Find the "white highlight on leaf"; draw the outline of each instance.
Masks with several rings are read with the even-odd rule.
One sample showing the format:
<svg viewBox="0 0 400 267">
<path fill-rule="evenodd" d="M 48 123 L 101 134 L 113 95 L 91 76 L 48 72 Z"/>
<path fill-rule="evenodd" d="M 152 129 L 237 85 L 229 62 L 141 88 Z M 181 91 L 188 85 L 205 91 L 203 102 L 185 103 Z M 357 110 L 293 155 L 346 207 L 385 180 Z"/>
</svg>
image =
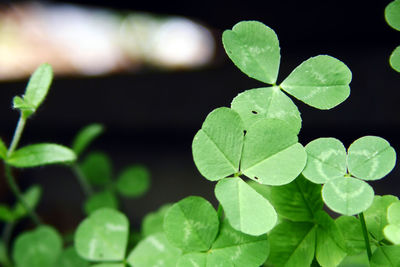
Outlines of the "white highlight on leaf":
<svg viewBox="0 0 400 267">
<path fill-rule="evenodd" d="M 346 200 L 353 199 L 359 196 L 365 191 L 365 187 L 363 186 L 359 187 L 357 190 L 350 192 L 344 192 L 339 189 L 333 182 L 331 185 L 335 192 L 341 199 Z M 345 177 L 344 179 L 346 179 Z"/>
<path fill-rule="evenodd" d="M 158 240 L 154 237 L 153 238 L 152 236 L 148 238 L 148 240 L 158 251 L 163 252 L 165 250 L 165 246 Z"/>
<path fill-rule="evenodd" d="M 335 156 L 340 154 L 340 152 L 339 150 L 331 149 L 329 150 L 323 151 L 317 156 L 317 160 L 314 161 L 315 165 L 318 172 L 325 180 L 328 180 L 333 177 L 328 177 L 328 175 L 324 172 L 323 165 L 331 156 Z"/>
<path fill-rule="evenodd" d="M 95 253 L 97 245 L 97 241 L 96 239 L 92 239 L 89 244 L 89 253 L 88 253 L 90 258 L 93 258 L 95 255 Z"/>
<path fill-rule="evenodd" d="M 104 226 L 109 230 L 115 232 L 122 232 L 126 231 L 126 227 L 122 225 L 117 225 L 109 223 L 108 223 Z"/>
</svg>

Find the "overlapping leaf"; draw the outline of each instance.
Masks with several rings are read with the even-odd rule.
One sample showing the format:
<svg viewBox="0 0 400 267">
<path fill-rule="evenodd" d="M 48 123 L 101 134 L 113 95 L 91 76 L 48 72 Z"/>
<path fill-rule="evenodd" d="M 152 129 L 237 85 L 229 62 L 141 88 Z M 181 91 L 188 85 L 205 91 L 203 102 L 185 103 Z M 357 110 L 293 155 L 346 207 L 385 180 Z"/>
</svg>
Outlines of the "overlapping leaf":
<svg viewBox="0 0 400 267">
<path fill-rule="evenodd" d="M 99 209 L 103 208 L 118 209 L 118 200 L 113 192 L 112 192 L 108 190 L 104 190 L 106 191 L 96 193 L 92 195 L 85 201 L 84 205 L 84 209 L 86 214 L 89 215 Z"/>
<path fill-rule="evenodd" d="M 337 226 L 340 230 L 343 236 L 345 245 L 345 251 L 350 255 L 356 255 L 362 252 L 365 254 L 365 241 L 363 237 L 363 233 L 359 219 L 353 216 L 340 216 L 335 220 Z M 369 246 L 373 246 L 372 242 Z"/>
<path fill-rule="evenodd" d="M 90 263 L 80 257 L 73 246 L 71 246 L 63 251 L 59 257 L 54 267 L 88 267 Z"/>
<path fill-rule="evenodd" d="M 400 245 L 400 202 L 396 201 L 389 206 L 387 210 L 387 218 L 388 224 L 384 229 L 384 234 L 386 238 L 387 239 L 393 243 L 393 244 Z"/>
<path fill-rule="evenodd" d="M 157 211 L 149 213 L 145 216 L 142 222 L 141 229 L 141 234 L 145 237 L 159 232 L 163 232 L 164 217 L 166 213 L 172 205 L 170 204 L 164 204 L 164 205 L 157 210 Z"/>
<path fill-rule="evenodd" d="M 390 267 L 396 267 L 400 266 L 400 246 L 379 246 L 374 252 L 371 259 L 370 263 L 370 267 L 383 267 L 381 266 Z"/>
</svg>

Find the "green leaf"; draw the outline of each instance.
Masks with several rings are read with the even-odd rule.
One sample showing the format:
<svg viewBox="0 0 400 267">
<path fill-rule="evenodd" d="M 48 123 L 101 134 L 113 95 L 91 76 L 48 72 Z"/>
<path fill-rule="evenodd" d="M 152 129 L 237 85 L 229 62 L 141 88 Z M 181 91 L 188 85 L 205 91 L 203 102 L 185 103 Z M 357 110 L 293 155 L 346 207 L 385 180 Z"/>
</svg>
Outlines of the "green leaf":
<svg viewBox="0 0 400 267">
<path fill-rule="evenodd" d="M 7 156 L 7 152 L 8 150 L 2 139 L 0 137 L 0 159 L 6 159 Z"/>
<path fill-rule="evenodd" d="M 211 253 L 189 253 L 181 256 L 178 261 L 176 267 L 234 267 L 233 263 L 231 261 L 227 261 L 225 258 L 221 257 L 221 258 L 216 255 L 214 255 Z"/>
<path fill-rule="evenodd" d="M 297 135 L 292 129 L 287 127 L 286 123 L 281 120 L 274 119 L 261 120 L 254 124 L 248 130 L 245 136 L 242 159 L 241 160 L 241 171 L 248 177 L 260 183 L 270 185 L 282 185 L 292 182 L 302 171 L 306 163 L 307 157 L 304 147 L 298 141 Z"/>
<path fill-rule="evenodd" d="M 398 46 L 392 53 L 390 56 L 389 62 L 392 68 L 398 72 L 400 72 L 400 46 Z"/>
<path fill-rule="evenodd" d="M 6 222 L 13 222 L 15 220 L 13 210 L 8 206 L 4 204 L 0 204 L 0 220 Z"/>
<path fill-rule="evenodd" d="M 346 100 L 350 93 L 349 83 L 351 82 L 352 76 L 351 72 L 345 64 L 339 60 L 330 56 L 324 55 L 318 55 L 320 56 L 313 57 L 305 61 L 294 70 L 281 84 L 281 88 L 301 101 L 313 107 L 320 109 L 331 109 Z"/>
<path fill-rule="evenodd" d="M 271 186 L 268 198 L 273 206 L 281 217 L 292 221 L 307 222 L 305 221 L 314 222 L 314 215 L 317 211 L 322 210 L 324 204 L 321 197 L 321 185 L 315 184 L 310 182 L 301 175 L 289 184 L 281 186 Z"/>
<path fill-rule="evenodd" d="M 400 202 L 398 201 L 394 203 L 393 203 L 388 207 L 387 212 L 387 220 L 389 224 L 384 229 L 384 234 L 386 238 L 387 239 L 393 243 L 397 245 L 400 245 Z"/>
<path fill-rule="evenodd" d="M 126 265 L 122 263 L 100 263 L 102 264 L 97 264 L 90 266 L 93 267 L 126 267 Z"/>
<path fill-rule="evenodd" d="M 175 246 L 187 252 L 208 250 L 211 246 L 217 235 L 219 228 L 219 221 L 216 211 L 208 201 L 200 197 L 190 196 L 174 204 L 166 213 L 164 219 L 164 231 L 170 243 Z"/>
<path fill-rule="evenodd" d="M 347 155 L 346 150 L 342 143 L 338 140 L 334 138 L 319 138 L 307 144 L 305 148 L 307 152 L 307 163 L 305 168 L 302 173 L 306 178 L 314 183 L 323 184 L 333 179 L 337 178 L 342 177 L 346 174 L 347 168 L 346 163 L 346 159 Z"/>
<path fill-rule="evenodd" d="M 364 213 L 366 224 L 368 230 L 378 242 L 384 239 L 383 228 L 388 224 L 387 219 L 387 210 L 389 206 L 393 203 L 398 201 L 397 197 L 390 195 L 383 196 L 375 196 L 372 204 Z"/>
<path fill-rule="evenodd" d="M 383 267 L 381 266 L 390 267 L 399 267 L 400 265 L 400 246 L 379 246 L 374 252 L 371 259 L 370 266 L 373 267 Z"/>
<path fill-rule="evenodd" d="M 125 256 L 125 252 L 128 240 L 129 224 L 128 220 L 125 215 L 115 210 L 106 208 L 95 211 L 78 226 L 74 239 L 77 252 L 84 259 L 95 261 L 114 261 L 123 260 Z"/>
<path fill-rule="evenodd" d="M 341 216 L 336 219 L 336 224 L 338 228 L 339 228 L 344 239 L 346 251 L 349 255 L 356 255 L 362 252 L 366 253 L 365 243 L 361 226 L 360 221 L 356 217 L 352 216 Z"/>
<path fill-rule="evenodd" d="M 89 215 L 96 211 L 97 210 L 103 208 L 118 209 L 118 200 L 115 195 L 115 194 L 107 190 L 102 192 L 94 194 L 87 199 L 84 204 L 84 209 L 86 214 Z"/>
<path fill-rule="evenodd" d="M 170 204 L 164 204 L 164 205 L 157 210 L 157 211 L 149 213 L 145 216 L 142 222 L 141 230 L 141 234 L 145 237 L 159 232 L 163 232 L 164 231 L 163 227 L 164 221 L 164 217 L 169 208 L 173 205 Z"/>
<path fill-rule="evenodd" d="M 13 108 L 15 109 L 19 109 L 22 113 L 23 117 L 26 118 L 30 117 L 36 110 L 36 107 L 32 104 L 25 101 L 25 100 L 18 96 L 15 96 L 13 99 Z"/>
<path fill-rule="evenodd" d="M 101 124 L 95 123 L 93 124 L 87 125 L 87 126 L 80 130 L 74 139 L 72 144 L 72 148 L 75 153 L 79 156 L 96 138 L 104 132 L 104 126 Z"/>
<path fill-rule="evenodd" d="M 331 180 L 323 186 L 322 193 L 322 197 L 326 205 L 332 210 L 338 213 L 345 215 L 354 215 L 362 212 L 369 208 L 373 202 L 374 194 L 372 187 L 365 182 L 360 180 L 348 177 L 342 177 Z"/>
<path fill-rule="evenodd" d="M 343 260 L 338 266 L 339 267 L 370 267 L 370 266 L 367 254 L 364 249 L 364 251 L 356 255 L 350 255 L 346 256 Z"/>
<path fill-rule="evenodd" d="M 12 256 L 15 263 L 16 263 L 16 267 L 52 267 L 58 258 L 61 252 L 62 248 L 62 241 L 61 237 L 56 230 L 49 226 L 41 226 L 32 231 L 28 231 L 23 233 L 17 237 L 14 244 Z"/>
<path fill-rule="evenodd" d="M 58 259 L 56 263 L 53 267 L 88 267 L 89 263 L 85 260 L 80 257 L 79 256 L 73 246 L 71 246 L 63 251 Z"/>
<path fill-rule="evenodd" d="M 280 62 L 280 51 L 279 42 L 277 36 L 273 30 L 260 22 L 254 21 L 243 21 L 238 23 L 230 30 L 224 31 L 222 38 L 223 45 L 227 54 L 233 62 L 239 69 L 250 77 L 269 84 L 275 84 L 278 74 Z"/>
<path fill-rule="evenodd" d="M 3 241 L 0 241 L 0 265 L 3 266 L 12 266 L 8 257 L 6 248 Z M 1 215 L 1 211 L 0 213 Z"/>
<path fill-rule="evenodd" d="M 132 251 L 129 255 L 127 261 L 131 266 L 140 267 L 176 267 L 176 264 L 182 252 L 177 248 L 171 245 L 163 233 L 156 233 L 148 237 L 140 242 Z"/>
<path fill-rule="evenodd" d="M 287 127 L 292 128 L 295 133 L 299 133 L 301 126 L 301 120 L 300 113 L 296 106 L 289 97 L 282 92 L 277 85 L 273 87 L 262 88 L 247 90 L 239 94 L 239 95 L 234 98 L 231 104 L 231 108 L 239 113 L 244 123 L 246 129 L 250 128 L 257 121 L 268 118 L 279 119 L 285 122 Z"/>
<path fill-rule="evenodd" d="M 327 213 L 323 211 L 319 211 L 316 215 L 316 221 L 318 222 L 318 226 L 316 230 L 316 257 L 318 262 L 321 266 L 334 267 L 338 265 L 345 257 L 347 254 L 345 250 L 345 242 L 343 237 L 338 227 L 335 222 Z"/>
<path fill-rule="evenodd" d="M 365 180 L 377 180 L 382 178 L 385 176 L 394 168 L 396 160 L 396 152 L 385 139 L 374 136 L 365 136 L 354 141 L 349 148 L 347 161 L 349 173 L 358 178 Z"/>
<path fill-rule="evenodd" d="M 137 165 L 136 166 L 132 166 L 124 170 L 119 176 L 116 183 L 116 188 L 121 195 L 128 197 L 139 197 L 145 194 L 148 190 L 150 186 L 150 174 L 147 168 L 143 166 Z"/>
<path fill-rule="evenodd" d="M 23 168 L 28 167 L 34 167 L 43 165 L 64 163 L 68 163 L 72 162 L 76 160 L 76 156 L 74 152 L 67 147 L 55 144 L 44 143 L 40 144 L 28 145 L 13 152 L 11 156 L 7 158 L 7 163 L 15 167 L 19 167 Z"/>
<path fill-rule="evenodd" d="M 246 234 L 253 235 L 260 235 L 268 232 L 274 227 L 277 221 L 277 215 L 273 207 L 268 200 L 263 197 L 240 178 L 227 178 L 218 182 L 215 188 L 215 193 L 216 197 L 222 206 L 226 216 L 233 228 Z"/>
<path fill-rule="evenodd" d="M 385 9 L 385 18 L 388 24 L 393 28 L 399 31 L 400 31 L 400 2 L 399 0 L 395 0 L 388 4 Z"/>
<path fill-rule="evenodd" d="M 41 197 L 42 193 L 42 189 L 41 187 L 37 185 L 32 185 L 23 195 L 23 199 L 24 199 L 26 204 L 33 210 L 35 209 Z M 13 213 L 14 215 L 14 220 L 17 220 L 28 215 L 28 212 L 22 204 L 18 202 L 14 207 Z"/>
<path fill-rule="evenodd" d="M 270 255 L 267 262 L 273 266 L 278 267 L 285 266 L 287 267 L 310 266 L 313 261 L 316 243 L 316 233 L 314 223 L 299 222 L 283 221 L 274 228 L 269 234 L 270 248 Z"/>
<path fill-rule="evenodd" d="M 80 166 L 82 171 L 87 179 L 91 184 L 100 186 L 110 184 L 112 177 L 112 166 L 111 161 L 107 154 L 100 152 L 92 152 L 84 159 Z"/>
<path fill-rule="evenodd" d="M 202 126 L 202 129 L 198 131 L 193 140 L 192 148 L 194 161 L 198 169 L 203 176 L 211 181 L 215 181 L 223 178 L 238 172 L 244 136 L 244 128 L 243 123 L 239 115 L 234 111 L 228 108 L 217 108 L 209 114 Z"/>
</svg>

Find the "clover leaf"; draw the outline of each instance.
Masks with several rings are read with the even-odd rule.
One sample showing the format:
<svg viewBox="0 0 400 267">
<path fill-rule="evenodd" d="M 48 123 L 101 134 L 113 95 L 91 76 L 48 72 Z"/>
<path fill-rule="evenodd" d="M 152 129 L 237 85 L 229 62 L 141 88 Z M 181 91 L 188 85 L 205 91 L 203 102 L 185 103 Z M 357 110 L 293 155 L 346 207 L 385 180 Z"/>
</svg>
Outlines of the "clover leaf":
<svg viewBox="0 0 400 267">
<path fill-rule="evenodd" d="M 387 220 L 388 224 L 383 230 L 385 236 L 387 240 L 391 241 L 393 244 L 400 245 L 400 202 L 398 201 L 393 203 L 388 207 L 387 212 Z"/>
</svg>

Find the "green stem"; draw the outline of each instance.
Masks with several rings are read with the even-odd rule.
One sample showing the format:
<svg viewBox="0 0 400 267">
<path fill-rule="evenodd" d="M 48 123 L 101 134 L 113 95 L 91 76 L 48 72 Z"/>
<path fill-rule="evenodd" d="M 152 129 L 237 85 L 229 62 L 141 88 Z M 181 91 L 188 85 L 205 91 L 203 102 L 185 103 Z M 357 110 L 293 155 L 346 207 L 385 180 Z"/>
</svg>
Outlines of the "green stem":
<svg viewBox="0 0 400 267">
<path fill-rule="evenodd" d="M 14 134 L 13 138 L 7 153 L 7 157 L 10 157 L 18 145 L 18 144 L 20 140 L 26 123 L 26 119 L 21 114 L 15 131 Z"/>
<path fill-rule="evenodd" d="M 91 197 L 89 196 L 93 195 L 93 190 L 91 186 L 88 182 L 84 174 L 81 169 L 77 163 L 73 163 L 72 166 L 72 168 L 79 183 L 84 193 L 87 197 Z"/>
<path fill-rule="evenodd" d="M 223 220 L 223 209 L 221 204 L 218 204 L 217 214 L 220 222 L 221 224 Z"/>
<path fill-rule="evenodd" d="M 14 222 L 10 222 L 6 224 L 3 230 L 2 237 L 4 247 L 5 261 L 6 266 L 11 266 L 11 263 L 9 255 L 9 247 L 12 233 L 15 227 L 15 223 Z"/>
<path fill-rule="evenodd" d="M 40 225 L 42 224 L 41 221 L 39 217 L 35 212 L 35 211 L 31 209 L 24 199 L 20 189 L 19 188 L 11 172 L 11 167 L 7 164 L 5 164 L 6 178 L 8 183 L 10 187 L 17 199 L 22 205 L 26 210 L 35 224 Z"/>
<path fill-rule="evenodd" d="M 367 228 L 365 221 L 364 214 L 361 212 L 359 215 L 359 217 L 361 225 L 364 238 L 366 248 L 369 261 L 370 261 L 372 257 L 372 253 L 369 240 Z"/>
</svg>

